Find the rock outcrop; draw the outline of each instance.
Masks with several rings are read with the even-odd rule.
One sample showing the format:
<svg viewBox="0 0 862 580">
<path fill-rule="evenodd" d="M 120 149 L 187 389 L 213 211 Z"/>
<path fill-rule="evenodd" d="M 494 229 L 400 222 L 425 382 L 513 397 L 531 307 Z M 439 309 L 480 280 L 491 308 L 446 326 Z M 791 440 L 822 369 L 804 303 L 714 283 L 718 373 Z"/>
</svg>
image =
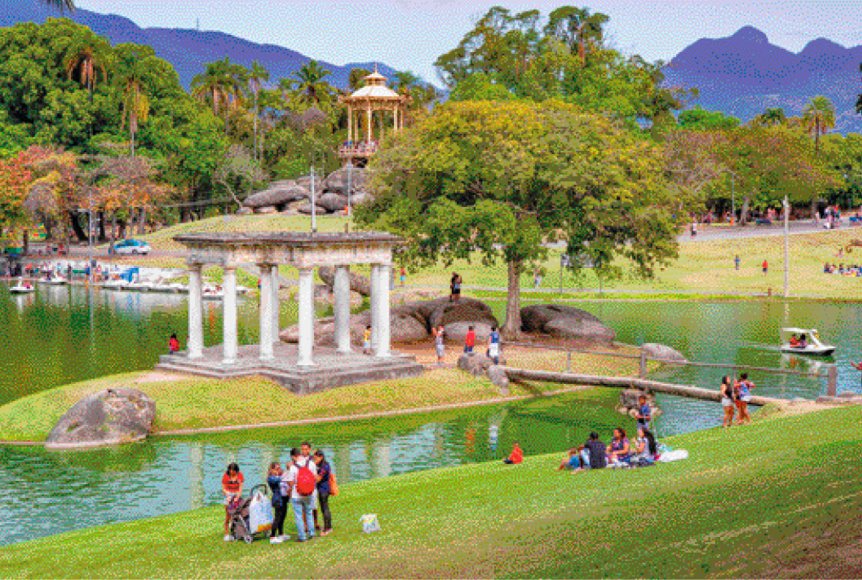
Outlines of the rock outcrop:
<svg viewBox="0 0 862 580">
<path fill-rule="evenodd" d="M 348 189 L 350 189 L 350 202 L 353 207 L 368 199 L 367 182 L 367 170 L 360 168 L 354 168 L 350 171 L 345 167 L 334 172 L 325 178 L 317 178 L 314 183 L 315 203 L 315 211 L 320 214 L 343 212 L 348 204 Z M 308 201 L 291 209 L 307 215 L 312 213 L 311 205 L 312 185 L 310 177 L 305 176 L 290 180 L 272 182 L 267 188 L 248 197 L 243 203 L 244 208 L 251 209 L 258 213 L 268 213 L 285 210 L 296 201 Z"/>
<path fill-rule="evenodd" d="M 641 346 L 646 357 L 653 359 L 658 359 L 662 361 L 671 361 L 668 364 L 675 362 L 683 363 L 687 362 L 686 357 L 678 351 L 666 345 L 655 343 L 648 343 Z"/>
<path fill-rule="evenodd" d="M 371 291 L 371 286 L 369 278 L 351 271 L 349 273 L 350 287 L 351 291 L 359 294 L 365 297 L 370 297 Z M 331 287 L 334 285 L 335 269 L 327 266 L 318 267 L 318 275 L 324 283 Z"/>
<path fill-rule="evenodd" d="M 616 338 L 615 331 L 602 323 L 597 317 L 585 311 L 564 305 L 547 304 L 529 306 L 521 309 L 522 329 L 526 332 L 546 335 L 556 339 L 578 344 L 606 346 L 612 346 Z"/>
<path fill-rule="evenodd" d="M 151 429 L 155 415 L 155 402 L 147 395 L 134 389 L 112 388 L 87 396 L 72 407 L 60 420 L 48 435 L 46 445 L 47 449 L 68 449 L 92 447 L 137 441 L 146 438 Z"/>
<path fill-rule="evenodd" d="M 651 411 L 651 416 L 655 418 L 661 415 L 661 411 L 658 407 L 654 395 L 638 389 L 625 389 L 620 394 L 620 404 L 617 408 L 619 413 L 635 418 L 639 407 L 639 400 L 640 396 L 645 396 L 650 407 Z"/>
<path fill-rule="evenodd" d="M 309 198 L 310 194 L 309 190 L 299 185 L 294 181 L 287 181 L 285 182 L 275 182 L 271 184 L 269 188 L 248 197 L 243 203 L 244 207 L 255 209 L 270 207 L 281 209 L 286 205 L 291 202 Z"/>
<path fill-rule="evenodd" d="M 545 325 L 551 321 L 563 318 L 568 319 L 601 323 L 599 319 L 590 313 L 583 310 L 568 306 L 551 304 L 533 305 L 521 309 L 522 327 L 525 332 L 545 332 Z"/>
</svg>

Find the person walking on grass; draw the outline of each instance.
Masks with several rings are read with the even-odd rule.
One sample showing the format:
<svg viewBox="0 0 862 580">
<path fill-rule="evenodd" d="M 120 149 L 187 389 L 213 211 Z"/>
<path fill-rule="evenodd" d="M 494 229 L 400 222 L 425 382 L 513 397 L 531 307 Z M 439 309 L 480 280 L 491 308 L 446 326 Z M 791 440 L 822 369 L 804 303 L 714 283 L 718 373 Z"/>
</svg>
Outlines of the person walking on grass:
<svg viewBox="0 0 862 580">
<path fill-rule="evenodd" d="M 442 366 L 445 353 L 445 332 L 442 324 L 432 331 L 433 333 L 437 358 L 437 364 Z"/>
<path fill-rule="evenodd" d="M 400 269 L 400 285 L 403 287 L 405 285 L 406 277 L 406 271 L 403 265 Z"/>
<path fill-rule="evenodd" d="M 233 512 L 243 492 L 244 477 L 236 463 L 230 463 L 225 473 L 222 478 L 222 490 L 225 497 L 224 501 L 225 505 L 224 537 L 224 541 L 232 541 L 232 537 L 230 533 L 230 520 Z"/>
<path fill-rule="evenodd" d="M 316 450 L 313 455 L 312 458 L 317 468 L 317 495 L 319 510 L 322 514 L 323 518 L 323 528 L 319 535 L 322 537 L 328 535 L 332 532 L 332 518 L 329 506 L 329 499 L 332 491 L 331 486 L 331 479 L 332 473 L 330 464 L 326 461 L 324 453 L 320 450 Z M 318 530 L 317 508 L 313 512 L 315 530 Z"/>
<path fill-rule="evenodd" d="M 768 273 L 768 261 L 766 260 L 765 259 L 762 265 L 762 271 L 764 275 L 767 275 Z"/>
<path fill-rule="evenodd" d="M 293 508 L 295 522 L 297 530 L 297 542 L 303 542 L 314 538 L 313 504 L 316 487 L 316 479 L 317 472 L 315 462 L 303 457 L 299 449 L 294 448 L 290 451 L 293 462 L 289 470 L 287 479 L 290 487 L 290 501 Z"/>
<path fill-rule="evenodd" d="M 473 353 L 476 341 L 476 334 L 473 325 L 470 325 L 466 334 L 465 339 L 464 354 L 471 354 Z"/>
<path fill-rule="evenodd" d="M 492 326 L 488 341 L 488 357 L 492 359 L 495 365 L 499 365 L 500 357 L 500 342 L 501 338 L 496 326 Z"/>
<path fill-rule="evenodd" d="M 286 516 L 288 499 L 282 496 L 281 491 L 281 487 L 283 472 L 278 462 L 271 462 L 267 479 L 267 483 L 270 488 L 272 497 L 271 501 L 274 512 L 274 518 L 271 530 L 270 543 L 275 544 L 281 543 L 288 539 L 283 530 Z"/>
<path fill-rule="evenodd" d="M 729 376 L 724 376 L 720 387 L 720 391 L 722 396 L 721 403 L 724 410 L 723 427 L 727 428 L 732 426 L 736 403 L 736 396 L 733 382 Z"/>
<path fill-rule="evenodd" d="M 734 259 L 734 262 L 736 271 L 739 271 L 740 267 L 740 256 L 737 254 Z"/>
</svg>

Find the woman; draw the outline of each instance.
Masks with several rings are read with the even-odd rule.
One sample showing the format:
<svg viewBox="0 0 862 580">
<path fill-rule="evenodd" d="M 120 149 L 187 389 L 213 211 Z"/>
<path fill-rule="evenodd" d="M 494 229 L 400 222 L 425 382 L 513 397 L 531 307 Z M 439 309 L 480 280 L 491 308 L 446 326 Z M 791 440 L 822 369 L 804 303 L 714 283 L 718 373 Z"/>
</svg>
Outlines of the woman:
<svg viewBox="0 0 862 580">
<path fill-rule="evenodd" d="M 657 449 L 655 440 L 650 431 L 642 426 L 638 428 L 634 454 L 632 459 L 638 462 L 654 463 Z"/>
<path fill-rule="evenodd" d="M 317 450 L 313 454 L 312 459 L 317 467 L 317 473 L 316 477 L 317 481 L 318 504 L 323 516 L 323 529 L 319 536 L 329 535 L 332 531 L 332 519 L 329 507 L 329 499 L 331 492 L 331 466 L 325 459 L 324 452 Z M 315 526 L 317 528 L 317 510 L 313 510 L 313 514 Z"/>
<path fill-rule="evenodd" d="M 751 400 L 751 389 L 755 388 L 755 386 L 748 378 L 747 372 L 740 375 L 740 380 L 738 384 L 738 403 L 739 411 L 738 424 L 750 423 L 751 419 L 747 409 L 748 404 Z"/>
<path fill-rule="evenodd" d="M 450 283 L 450 292 L 451 290 L 450 301 L 453 302 L 458 302 L 460 299 L 462 280 L 461 276 L 457 273 L 453 273 Z"/>
<path fill-rule="evenodd" d="M 734 390 L 734 386 L 729 376 L 724 376 L 720 388 L 722 397 L 721 399 L 721 403 L 724 410 L 723 427 L 727 428 L 732 426 L 735 411 L 734 408 L 736 404 L 736 396 Z"/>
<path fill-rule="evenodd" d="M 272 462 L 270 465 L 267 479 L 267 483 L 271 490 L 272 499 L 271 502 L 274 509 L 274 518 L 271 530 L 270 544 L 276 544 L 284 542 L 288 537 L 283 531 L 287 508 L 287 502 L 281 493 L 281 487 L 283 472 L 278 462 Z"/>
<path fill-rule="evenodd" d="M 223 541 L 232 541 L 231 537 L 229 527 L 233 504 L 241 497 L 243 491 L 244 477 L 236 463 L 230 463 L 222 479 L 222 489 L 225 496 L 225 502 L 226 512 L 224 526 L 225 535 Z"/>
<path fill-rule="evenodd" d="M 614 429 L 612 442 L 607 448 L 609 463 L 623 463 L 629 460 L 631 453 L 630 443 L 623 428 L 619 427 Z"/>
</svg>

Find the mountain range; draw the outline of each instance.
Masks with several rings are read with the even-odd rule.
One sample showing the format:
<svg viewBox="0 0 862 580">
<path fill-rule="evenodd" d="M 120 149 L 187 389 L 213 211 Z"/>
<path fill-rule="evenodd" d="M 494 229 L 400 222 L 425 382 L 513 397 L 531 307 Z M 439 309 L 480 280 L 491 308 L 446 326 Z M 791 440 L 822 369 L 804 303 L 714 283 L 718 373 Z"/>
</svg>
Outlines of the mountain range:
<svg viewBox="0 0 862 580">
<path fill-rule="evenodd" d="M 273 81 L 290 76 L 309 60 L 308 56 L 280 46 L 255 43 L 223 32 L 176 28 L 142 28 L 127 18 L 112 14 L 102 14 L 78 8 L 71 14 L 61 14 L 57 9 L 49 8 L 37 0 L 0 0 L 0 27 L 9 27 L 22 22 L 44 23 L 47 18 L 67 17 L 80 24 L 88 26 L 97 34 L 106 37 L 114 44 L 129 42 L 152 46 L 159 57 L 165 59 L 174 66 L 184 87 L 189 88 L 194 75 L 204 72 L 206 64 L 228 56 L 234 62 L 249 67 L 256 60 L 269 71 Z M 385 64 L 368 62 L 338 65 L 321 60 L 322 65 L 331 72 L 330 83 L 342 89 L 347 89 L 349 73 L 354 68 L 372 69 L 376 64 L 382 74 L 391 78 L 395 71 Z"/>
<path fill-rule="evenodd" d="M 805 104 L 815 95 L 826 95 L 836 106 L 836 130 L 841 132 L 862 131 L 862 116 L 855 114 L 855 104 L 862 87 L 860 68 L 862 61 L 862 46 L 848 48 L 824 38 L 819 38 L 808 43 L 801 52 L 795 53 L 770 43 L 766 33 L 747 25 L 728 38 L 701 39 L 686 48 L 670 61 L 664 71 L 667 85 L 699 88 L 699 99 L 693 103 L 706 109 L 720 111 L 747 121 L 769 108 L 783 108 L 788 116 L 800 115 Z"/>
</svg>

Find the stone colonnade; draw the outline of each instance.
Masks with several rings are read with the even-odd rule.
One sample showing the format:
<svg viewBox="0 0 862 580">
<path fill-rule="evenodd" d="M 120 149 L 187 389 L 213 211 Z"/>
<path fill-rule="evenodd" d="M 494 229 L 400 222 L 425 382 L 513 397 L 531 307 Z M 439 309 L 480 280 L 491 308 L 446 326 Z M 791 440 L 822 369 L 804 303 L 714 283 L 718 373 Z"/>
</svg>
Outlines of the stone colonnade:
<svg viewBox="0 0 862 580">
<path fill-rule="evenodd" d="M 310 257 L 319 259 L 298 259 L 294 254 L 291 260 L 277 260 L 255 261 L 260 271 L 260 330 L 259 359 L 264 362 L 275 360 L 275 344 L 279 342 L 280 276 L 277 261 L 287 262 L 298 269 L 298 358 L 294 363 L 299 367 L 314 367 L 315 320 L 314 283 L 315 260 L 321 265 L 334 265 L 335 272 L 334 287 L 335 342 L 337 352 L 344 355 L 352 353 L 350 327 L 350 287 L 349 264 L 339 263 L 339 256 L 344 256 L 342 241 L 355 242 L 369 236 L 365 234 L 317 235 L 334 242 L 329 249 L 323 242 Z M 391 248 L 397 239 L 387 234 L 377 234 L 375 239 L 380 247 L 357 259 L 357 251 L 352 252 L 352 263 L 371 263 L 371 311 L 372 349 L 377 358 L 391 357 L 390 300 Z M 203 357 L 203 298 L 202 267 L 213 261 L 201 252 L 193 252 L 189 259 L 189 319 L 188 358 L 199 359 Z M 237 304 L 236 293 L 236 265 L 234 259 L 219 260 L 224 268 L 223 289 L 223 365 L 238 364 Z M 193 240 L 208 241 L 206 236 L 192 234 L 176 238 L 187 245 Z M 296 234 L 287 238 L 299 237 L 306 241 L 309 235 Z M 271 258 L 273 252 L 262 252 Z"/>
</svg>

